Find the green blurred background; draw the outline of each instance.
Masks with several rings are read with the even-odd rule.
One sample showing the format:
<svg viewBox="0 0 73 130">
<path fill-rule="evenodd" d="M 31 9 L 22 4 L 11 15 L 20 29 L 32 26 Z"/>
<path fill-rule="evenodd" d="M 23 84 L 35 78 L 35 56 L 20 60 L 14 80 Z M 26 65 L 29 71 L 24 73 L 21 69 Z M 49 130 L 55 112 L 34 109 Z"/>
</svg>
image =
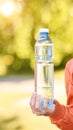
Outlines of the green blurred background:
<svg viewBox="0 0 73 130">
<path fill-rule="evenodd" d="M 46 129 L 57 130 L 57 128 L 50 123 L 49 119 L 44 119 L 44 117 L 37 117 L 33 115 L 28 104 L 30 104 L 28 102 L 32 93 L 34 89 L 34 67 L 35 63 L 34 48 L 35 42 L 39 35 L 39 29 L 44 27 L 49 28 L 50 32 L 50 36 L 52 40 L 54 43 L 54 60 L 56 81 L 55 83 L 57 87 L 61 82 L 62 88 L 64 84 L 63 84 L 62 80 L 63 81 L 64 70 L 66 62 L 73 57 L 73 25 L 73 0 L 0 0 L 0 98 L 1 108 L 0 112 L 1 114 L 0 126 L 0 130 L 30 130 L 28 129 L 35 130 L 44 130 L 46 125 Z M 55 97 L 57 98 L 64 103 L 65 101 L 65 93 L 61 92 L 64 94 L 62 95 L 58 95 L 58 86 L 55 90 Z M 62 101 L 62 96 L 64 96 L 64 97 Z M 63 87 L 61 91 L 65 90 L 63 89 Z M 18 105 L 16 107 L 16 104 L 20 104 Z"/>
<path fill-rule="evenodd" d="M 38 33 L 40 28 L 45 27 L 49 28 L 50 30 L 50 36 L 55 46 L 55 55 L 54 60 L 55 68 L 58 69 L 63 69 L 68 59 L 69 60 L 73 55 L 73 45 L 72 47 L 73 39 L 73 27 L 72 29 L 73 23 L 73 1 L 71 0 L 42 0 L 16 0 L 0 0 L 0 75 L 3 76 L 3 75 L 24 74 L 33 72 L 34 68 L 35 59 L 34 56 L 34 46 L 35 42 L 38 37 L 39 34 Z"/>
</svg>

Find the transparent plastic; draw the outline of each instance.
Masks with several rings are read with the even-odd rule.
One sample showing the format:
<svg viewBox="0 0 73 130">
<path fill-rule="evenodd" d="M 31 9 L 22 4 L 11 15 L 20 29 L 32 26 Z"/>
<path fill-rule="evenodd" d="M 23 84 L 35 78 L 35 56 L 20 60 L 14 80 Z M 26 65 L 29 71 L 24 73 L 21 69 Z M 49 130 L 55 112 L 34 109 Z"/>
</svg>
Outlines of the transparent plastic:
<svg viewBox="0 0 73 130">
<path fill-rule="evenodd" d="M 41 29 L 39 39 L 36 41 L 35 46 L 35 56 L 36 60 L 35 67 L 35 91 L 37 91 L 37 93 L 41 95 L 41 96 L 45 98 L 46 97 L 50 99 L 53 99 L 54 95 L 54 65 L 52 61 L 53 60 L 54 52 L 54 45 L 49 36 L 48 35 L 48 30 L 46 29 Z"/>
</svg>

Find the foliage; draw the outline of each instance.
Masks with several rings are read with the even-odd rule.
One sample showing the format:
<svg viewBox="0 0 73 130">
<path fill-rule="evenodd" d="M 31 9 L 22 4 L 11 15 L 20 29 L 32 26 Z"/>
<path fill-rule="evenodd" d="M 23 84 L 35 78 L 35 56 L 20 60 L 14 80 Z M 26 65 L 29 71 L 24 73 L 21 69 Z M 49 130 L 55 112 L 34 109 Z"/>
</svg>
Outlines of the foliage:
<svg viewBox="0 0 73 130">
<path fill-rule="evenodd" d="M 55 50 L 54 57 L 54 63 L 56 68 L 63 68 L 68 60 L 73 57 L 73 45 L 72 47 L 73 39 L 73 27 L 72 29 L 73 23 L 73 1 L 71 0 L 42 0 L 25 0 L 17 1 L 19 0 L 14 0 L 15 4 L 17 4 L 21 6 L 21 10 L 17 12 L 16 10 L 11 16 L 7 17 L 0 13 L 0 75 L 11 74 L 23 74 L 28 73 L 34 71 L 35 58 L 34 53 L 34 48 L 35 42 L 38 37 L 39 33 L 38 33 L 40 28 L 45 27 L 49 28 L 50 30 L 50 36 L 55 46 L 54 45 Z"/>
</svg>

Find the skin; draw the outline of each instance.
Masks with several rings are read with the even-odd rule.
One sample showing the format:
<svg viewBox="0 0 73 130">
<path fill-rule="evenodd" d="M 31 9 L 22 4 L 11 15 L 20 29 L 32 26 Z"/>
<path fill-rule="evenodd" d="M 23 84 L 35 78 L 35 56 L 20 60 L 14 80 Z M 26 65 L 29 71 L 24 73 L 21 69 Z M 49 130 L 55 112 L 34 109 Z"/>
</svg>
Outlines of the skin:
<svg viewBox="0 0 73 130">
<path fill-rule="evenodd" d="M 48 104 L 49 100 L 50 99 L 44 98 L 43 98 L 35 92 L 34 92 L 31 97 L 30 102 L 30 106 L 33 113 L 34 114 L 36 114 L 38 116 L 44 116 L 45 114 L 45 116 L 50 114 L 51 113 L 55 111 L 55 104 L 53 104 L 53 105 L 50 109 L 47 104 Z M 42 108 L 40 107 L 40 103 L 43 99 L 44 107 Z"/>
</svg>

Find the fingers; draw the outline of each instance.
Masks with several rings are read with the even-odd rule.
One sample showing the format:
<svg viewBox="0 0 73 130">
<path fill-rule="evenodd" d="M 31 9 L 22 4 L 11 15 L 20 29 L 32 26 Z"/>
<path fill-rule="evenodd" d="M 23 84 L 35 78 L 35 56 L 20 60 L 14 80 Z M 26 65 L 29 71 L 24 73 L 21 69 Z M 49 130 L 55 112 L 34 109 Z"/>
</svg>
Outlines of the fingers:
<svg viewBox="0 0 73 130">
<path fill-rule="evenodd" d="M 47 108 L 47 99 L 42 99 L 41 96 L 36 93 L 33 93 L 30 100 L 30 106 L 31 108 L 33 113 L 37 115 L 43 115 L 45 112 Z M 40 104 L 42 100 L 43 102 L 43 106 L 44 104 L 43 109 L 42 109 Z"/>
<path fill-rule="evenodd" d="M 35 109 L 37 112 L 40 111 L 40 104 L 41 96 L 40 95 L 36 95 L 36 98 Z"/>
<path fill-rule="evenodd" d="M 47 106 L 48 102 L 48 100 L 49 99 L 45 98 L 41 100 L 40 105 L 42 101 L 41 112 L 41 114 L 44 115 L 48 112 L 48 104 Z"/>
<path fill-rule="evenodd" d="M 33 93 L 30 100 L 30 107 L 33 109 L 35 105 L 36 99 L 36 93 Z"/>
<path fill-rule="evenodd" d="M 41 113 L 39 113 L 40 111 L 40 102 L 41 96 L 39 95 L 36 94 L 38 93 L 33 93 L 30 100 L 30 106 L 32 110 L 33 113 L 37 115 Z"/>
<path fill-rule="evenodd" d="M 44 114 L 48 114 L 52 113 L 55 109 L 55 103 L 54 105 L 53 100 L 45 98 L 44 101 L 44 112 L 43 110 Z"/>
<path fill-rule="evenodd" d="M 36 102 L 34 108 L 34 114 L 38 115 L 37 116 L 41 115 L 40 103 L 41 97 L 40 95 L 36 95 Z"/>
<path fill-rule="evenodd" d="M 48 109 L 47 103 L 48 105 L 48 101 L 45 97 L 44 102 L 44 109 Z"/>
<path fill-rule="evenodd" d="M 33 93 L 31 97 L 30 103 L 30 107 L 31 107 L 33 113 L 37 115 L 46 115 L 54 111 L 55 109 L 55 104 L 52 104 L 50 108 L 48 106 L 48 102 L 49 104 L 50 100 L 46 98 L 42 98 L 41 96 L 36 93 Z M 42 104 L 42 108 L 41 106 Z"/>
</svg>

